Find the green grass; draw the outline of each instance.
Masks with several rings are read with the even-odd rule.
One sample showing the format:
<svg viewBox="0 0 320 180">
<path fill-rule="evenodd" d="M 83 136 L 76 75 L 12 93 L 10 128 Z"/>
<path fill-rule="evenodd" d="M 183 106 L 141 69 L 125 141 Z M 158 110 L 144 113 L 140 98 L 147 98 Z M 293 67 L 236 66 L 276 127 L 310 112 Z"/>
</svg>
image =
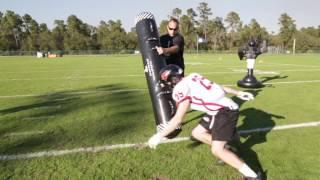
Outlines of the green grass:
<svg viewBox="0 0 320 180">
<path fill-rule="evenodd" d="M 67 56 L 55 59 L 37 59 L 33 57 L 0 57 L 0 155 L 10 155 L 55 150 L 61 150 L 85 147 L 144 142 L 155 132 L 154 118 L 144 75 L 141 56 L 127 55 L 129 56 Z M 239 173 L 231 167 L 214 165 L 217 159 L 211 155 L 209 147 L 189 141 L 159 145 L 156 151 L 145 148 L 133 148 L 117 149 L 95 153 L 79 153 L 55 157 L 45 157 L 22 160 L 0 161 L 0 179 L 156 179 L 241 179 Z M 264 82 L 265 87 L 258 89 L 242 89 L 252 92 L 256 97 L 254 101 L 244 102 L 232 97 L 242 107 L 238 125 L 240 130 L 277 126 L 315 121 L 319 121 L 320 77 L 320 54 L 310 54 L 308 55 L 262 55 L 257 60 L 255 71 L 258 79 Z M 318 179 L 320 175 L 319 167 L 320 127 L 307 127 L 303 128 L 255 133 L 242 136 L 242 148 L 241 157 L 256 170 L 260 167 L 267 172 L 268 179 Z M 185 55 L 187 73 L 198 71 L 219 84 L 233 85 L 245 75 L 246 65 L 245 61 L 239 61 L 236 55 Z M 192 128 L 198 123 L 200 112 L 189 112 L 186 118 L 182 133 L 178 136 L 189 136 Z M 34 134 L 22 134 L 26 132 L 34 132 Z"/>
</svg>

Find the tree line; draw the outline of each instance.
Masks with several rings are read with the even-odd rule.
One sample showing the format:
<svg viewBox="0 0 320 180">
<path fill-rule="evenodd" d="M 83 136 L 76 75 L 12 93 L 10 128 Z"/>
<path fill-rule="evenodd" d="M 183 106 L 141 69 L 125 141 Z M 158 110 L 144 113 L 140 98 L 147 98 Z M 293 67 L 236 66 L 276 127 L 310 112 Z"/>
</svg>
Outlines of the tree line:
<svg viewBox="0 0 320 180">
<path fill-rule="evenodd" d="M 134 50 L 139 49 L 136 32 L 134 27 L 128 32 L 123 28 L 120 20 L 116 20 L 100 21 L 99 25 L 95 26 L 90 25 L 84 22 L 75 15 L 70 15 L 66 21 L 62 20 L 54 20 L 54 27 L 50 30 L 45 23 L 39 23 L 28 14 L 21 16 L 13 11 L 9 10 L 5 12 L 0 12 L 0 51 L 75 51 L 79 50 L 84 51 L 92 50 L 97 51 L 102 50 L 113 51 Z M 298 30 L 294 21 L 287 13 L 281 14 L 278 20 L 279 28 L 278 34 L 273 32 L 269 33 L 266 28 L 261 26 L 256 19 L 252 19 L 248 25 L 242 22 L 238 13 L 233 11 L 229 12 L 225 18 L 214 16 L 212 11 L 205 2 L 201 2 L 196 9 L 190 8 L 184 12 L 178 8 L 174 8 L 168 17 L 176 17 L 180 22 L 180 31 L 185 39 L 185 49 L 190 50 L 194 50 L 199 45 L 197 41 L 199 37 L 204 39 L 205 43 L 200 44 L 200 48 L 206 50 L 217 51 L 234 50 L 246 43 L 251 37 L 257 37 L 268 41 L 268 46 L 280 47 L 284 49 L 292 49 L 294 38 L 296 41 L 295 48 L 303 52 L 310 50 L 320 50 L 320 25 L 317 27 L 304 27 Z M 159 28 L 160 34 L 165 33 L 168 20 L 161 20 Z"/>
</svg>

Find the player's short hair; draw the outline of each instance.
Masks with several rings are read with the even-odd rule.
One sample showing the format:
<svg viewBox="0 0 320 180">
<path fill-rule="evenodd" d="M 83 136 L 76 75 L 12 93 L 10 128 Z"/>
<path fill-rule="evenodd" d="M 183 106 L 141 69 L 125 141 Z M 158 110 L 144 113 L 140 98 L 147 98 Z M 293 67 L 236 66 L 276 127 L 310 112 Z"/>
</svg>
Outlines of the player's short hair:
<svg viewBox="0 0 320 180">
<path fill-rule="evenodd" d="M 168 22 L 168 23 L 171 22 L 175 22 L 177 25 L 178 28 L 179 24 L 179 20 L 177 18 L 173 17 L 171 17 Z"/>
</svg>

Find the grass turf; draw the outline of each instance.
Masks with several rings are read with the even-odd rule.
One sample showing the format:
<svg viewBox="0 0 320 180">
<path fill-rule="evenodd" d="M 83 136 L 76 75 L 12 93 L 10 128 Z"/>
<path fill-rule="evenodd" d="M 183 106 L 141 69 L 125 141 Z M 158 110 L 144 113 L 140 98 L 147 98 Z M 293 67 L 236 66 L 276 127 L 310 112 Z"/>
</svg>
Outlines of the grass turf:
<svg viewBox="0 0 320 180">
<path fill-rule="evenodd" d="M 155 131 L 153 114 L 144 76 L 141 56 L 70 56 L 54 59 L 37 59 L 33 57 L 0 57 L 0 155 L 8 155 L 53 150 L 60 150 L 84 147 L 128 143 L 145 142 Z M 77 179 L 81 178 L 128 179 L 240 179 L 239 173 L 227 166 L 215 166 L 216 159 L 211 155 L 208 147 L 204 145 L 195 145 L 190 141 L 180 143 L 160 145 L 156 151 L 130 148 L 97 153 L 81 153 L 57 157 L 47 157 L 24 160 L 0 161 L 0 178 L 27 179 Z M 319 121 L 319 103 L 320 57 L 317 53 L 309 55 L 263 55 L 257 59 L 255 71 L 256 77 L 264 83 L 265 87 L 253 90 L 246 89 L 256 95 L 255 101 L 244 102 L 232 97 L 241 107 L 240 117 L 238 125 L 240 130 L 315 121 Z M 316 179 L 320 177 L 319 168 L 319 136 L 319 127 L 253 133 L 242 137 L 243 147 L 242 157 L 254 168 L 260 167 L 266 171 L 269 179 Z M 245 74 L 245 62 L 237 60 L 236 55 L 186 55 L 186 72 L 200 72 L 212 80 L 220 84 L 235 85 Z M 191 129 L 198 123 L 200 112 L 192 112 L 187 115 L 181 136 L 189 136 Z"/>
</svg>

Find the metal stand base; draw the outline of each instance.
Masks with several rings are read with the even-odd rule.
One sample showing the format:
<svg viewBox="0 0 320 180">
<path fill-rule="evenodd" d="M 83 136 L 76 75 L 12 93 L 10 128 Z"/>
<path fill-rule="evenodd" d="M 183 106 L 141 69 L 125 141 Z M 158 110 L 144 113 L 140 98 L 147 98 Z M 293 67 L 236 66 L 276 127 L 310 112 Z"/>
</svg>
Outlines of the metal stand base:
<svg viewBox="0 0 320 180">
<path fill-rule="evenodd" d="M 248 88 L 258 88 L 262 87 L 262 83 L 260 81 L 256 81 L 258 80 L 253 76 L 247 76 L 245 77 L 241 80 L 238 81 L 237 84 L 239 87 Z"/>
<path fill-rule="evenodd" d="M 253 74 L 253 69 L 249 69 L 251 70 L 248 70 L 248 74 L 241 80 L 238 81 L 237 84 L 239 87 L 248 88 L 258 88 L 262 87 L 262 83 L 256 79 L 256 78 Z"/>
</svg>

